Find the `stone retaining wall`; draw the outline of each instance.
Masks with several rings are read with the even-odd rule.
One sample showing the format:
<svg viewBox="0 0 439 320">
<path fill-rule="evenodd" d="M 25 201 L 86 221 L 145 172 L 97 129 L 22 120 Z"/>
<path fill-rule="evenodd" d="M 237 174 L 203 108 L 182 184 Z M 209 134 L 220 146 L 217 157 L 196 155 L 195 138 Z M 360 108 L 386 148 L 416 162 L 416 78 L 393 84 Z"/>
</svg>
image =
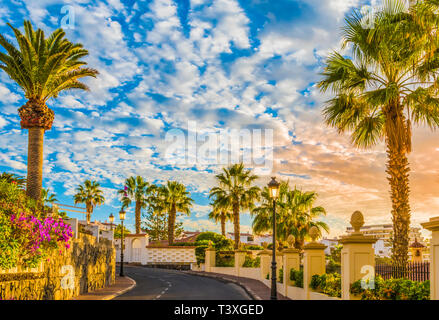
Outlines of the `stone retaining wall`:
<svg viewBox="0 0 439 320">
<path fill-rule="evenodd" d="M 81 233 L 78 238 L 71 241 L 71 248 L 60 251 L 52 252 L 46 260 L 37 268 L 23 270 L 19 267 L 8 270 L 0 270 L 0 299 L 29 300 L 67 300 L 84 293 L 99 289 L 114 283 L 115 279 L 115 249 L 111 242 L 104 241 L 97 243 L 95 237 Z"/>
</svg>

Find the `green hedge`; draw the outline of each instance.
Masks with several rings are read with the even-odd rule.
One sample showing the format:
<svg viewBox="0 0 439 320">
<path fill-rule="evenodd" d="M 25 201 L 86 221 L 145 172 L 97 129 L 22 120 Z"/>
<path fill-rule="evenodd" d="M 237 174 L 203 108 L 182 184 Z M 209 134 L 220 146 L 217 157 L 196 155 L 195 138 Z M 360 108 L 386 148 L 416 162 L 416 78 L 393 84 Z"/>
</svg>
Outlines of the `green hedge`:
<svg viewBox="0 0 439 320">
<path fill-rule="evenodd" d="M 293 283 L 293 286 L 296 287 L 303 288 L 303 270 L 299 270 L 291 269 L 290 272 L 290 279 Z"/>
<path fill-rule="evenodd" d="M 183 246 L 195 247 L 196 245 L 195 243 L 187 242 L 176 242 L 178 243 L 174 243 L 169 246 L 176 246 L 185 247 Z"/>
<path fill-rule="evenodd" d="M 372 289 L 363 289 L 361 280 L 356 281 L 351 285 L 350 292 L 355 295 L 360 296 L 362 300 L 430 300 L 430 281 L 420 282 L 413 281 L 406 279 L 392 279 L 384 280 L 379 276 L 375 277 Z"/>
<path fill-rule="evenodd" d="M 280 268 L 279 271 L 279 275 L 277 280 L 279 283 L 283 283 L 284 272 L 283 268 Z"/>
<path fill-rule="evenodd" d="M 260 266 L 260 257 L 256 257 L 254 260 L 251 255 L 246 255 L 245 260 L 243 266 L 243 267 L 248 268 L 259 268 Z"/>
<path fill-rule="evenodd" d="M 341 278 L 340 274 L 336 273 L 330 273 L 332 274 L 314 275 L 312 276 L 310 286 L 313 290 L 327 295 L 332 297 L 336 297 L 341 298 Z"/>
<path fill-rule="evenodd" d="M 234 267 L 235 263 L 235 259 L 234 252 L 232 251 L 224 251 L 226 252 L 221 251 L 217 251 L 216 254 L 216 260 L 215 260 L 217 268 L 218 267 Z"/>
</svg>

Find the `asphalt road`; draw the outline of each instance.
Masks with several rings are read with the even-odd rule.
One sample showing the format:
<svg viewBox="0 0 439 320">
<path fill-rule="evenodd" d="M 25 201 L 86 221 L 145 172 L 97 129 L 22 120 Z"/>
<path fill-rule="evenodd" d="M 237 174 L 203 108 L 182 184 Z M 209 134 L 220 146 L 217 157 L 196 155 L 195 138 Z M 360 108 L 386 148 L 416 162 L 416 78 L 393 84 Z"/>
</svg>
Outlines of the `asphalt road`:
<svg viewBox="0 0 439 320">
<path fill-rule="evenodd" d="M 214 279 L 186 274 L 181 271 L 141 267 L 124 266 L 124 273 L 136 281 L 136 287 L 124 294 L 114 299 L 117 300 L 250 300 L 248 294 L 240 287 L 234 284 L 221 282 Z"/>
</svg>

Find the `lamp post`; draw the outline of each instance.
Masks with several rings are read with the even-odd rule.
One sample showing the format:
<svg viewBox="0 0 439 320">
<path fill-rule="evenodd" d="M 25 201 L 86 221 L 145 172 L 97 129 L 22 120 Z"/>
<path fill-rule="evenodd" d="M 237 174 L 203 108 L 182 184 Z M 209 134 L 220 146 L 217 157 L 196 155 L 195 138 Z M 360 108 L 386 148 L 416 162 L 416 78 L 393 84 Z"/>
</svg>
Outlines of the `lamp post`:
<svg viewBox="0 0 439 320">
<path fill-rule="evenodd" d="M 277 300 L 277 288 L 276 265 L 276 201 L 279 195 L 279 189 L 280 183 L 277 182 L 275 177 L 272 177 L 272 180 L 268 184 L 269 194 L 272 199 L 273 203 L 273 214 L 272 223 L 273 227 L 272 234 L 273 238 L 272 242 L 272 275 L 271 296 L 271 300 Z"/>
<path fill-rule="evenodd" d="M 119 217 L 121 221 L 121 257 L 120 276 L 123 277 L 124 275 L 123 270 L 123 266 L 124 260 L 123 262 L 124 256 L 124 228 L 123 221 L 124 223 L 126 213 L 125 212 L 122 208 L 121 211 L 119 213 Z"/>
</svg>

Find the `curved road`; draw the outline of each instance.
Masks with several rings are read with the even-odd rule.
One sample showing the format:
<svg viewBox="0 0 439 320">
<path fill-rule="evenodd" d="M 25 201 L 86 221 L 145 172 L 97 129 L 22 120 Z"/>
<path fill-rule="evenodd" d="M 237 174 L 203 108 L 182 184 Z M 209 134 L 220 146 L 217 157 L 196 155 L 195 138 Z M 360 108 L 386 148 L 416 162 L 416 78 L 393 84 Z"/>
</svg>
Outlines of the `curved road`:
<svg viewBox="0 0 439 320">
<path fill-rule="evenodd" d="M 115 298 L 115 300 L 250 300 L 248 294 L 240 287 L 234 284 L 221 282 L 214 279 L 186 274 L 176 270 L 159 269 L 142 267 L 124 266 L 124 274 L 135 280 L 137 284 L 135 288 L 120 296 Z"/>
</svg>

